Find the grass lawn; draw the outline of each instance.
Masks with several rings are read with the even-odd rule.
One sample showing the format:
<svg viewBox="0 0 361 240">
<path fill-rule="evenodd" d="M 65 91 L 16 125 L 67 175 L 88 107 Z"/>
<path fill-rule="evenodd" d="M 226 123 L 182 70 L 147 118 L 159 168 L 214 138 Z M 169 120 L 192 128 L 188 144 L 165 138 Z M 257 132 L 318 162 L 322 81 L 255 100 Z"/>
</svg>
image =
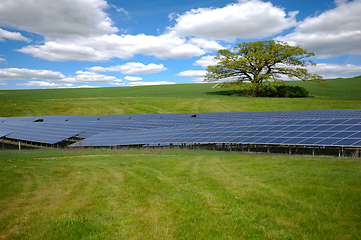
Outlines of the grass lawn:
<svg viewBox="0 0 361 240">
<path fill-rule="evenodd" d="M 272 155 L 244 154 L 238 153 L 189 150 L 157 151 L 86 150 L 42 150 L 28 151 L 2 150 L 0 156 L 0 239 L 202 239 L 361 239 L 361 164 L 360 159 L 317 156 Z"/>
<path fill-rule="evenodd" d="M 130 87 L 86 89 L 49 89 L 0 91 L 0 117 L 36 116 L 59 115 L 91 115 L 114 114 L 141 114 L 174 113 L 215 112 L 262 111 L 309 110 L 361 109 L 361 77 L 351 79 L 343 79 L 327 80 L 328 86 L 322 87 L 316 83 L 296 81 L 288 83 L 292 85 L 299 85 L 308 89 L 313 97 L 303 98 L 260 98 L 227 96 L 230 89 L 220 88 L 212 88 L 213 84 L 185 84 L 162 86 Z"/>
</svg>

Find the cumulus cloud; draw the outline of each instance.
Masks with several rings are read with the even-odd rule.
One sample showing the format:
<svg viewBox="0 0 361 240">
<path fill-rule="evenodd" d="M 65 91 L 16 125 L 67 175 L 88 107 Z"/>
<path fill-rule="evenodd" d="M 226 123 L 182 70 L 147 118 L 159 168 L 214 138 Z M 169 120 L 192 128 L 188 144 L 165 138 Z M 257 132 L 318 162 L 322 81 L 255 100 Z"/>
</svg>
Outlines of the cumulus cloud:
<svg viewBox="0 0 361 240">
<path fill-rule="evenodd" d="M 9 68 L 3 68 L 5 69 L 0 69 L 0 80 L 4 81 L 5 80 L 17 80 L 38 79 L 50 81 L 61 81 L 66 78 L 62 73 L 49 70 L 37 70 L 29 69 Z"/>
<path fill-rule="evenodd" d="M 203 49 L 210 51 L 217 51 L 221 49 L 225 49 L 225 47 L 224 47 L 217 42 L 218 41 L 213 41 L 202 38 L 193 38 L 188 41 L 193 44 L 194 44 Z"/>
<path fill-rule="evenodd" d="M 125 86 L 144 86 L 159 85 L 168 85 L 175 84 L 174 82 L 160 81 L 156 81 L 154 82 L 130 82 Z"/>
<path fill-rule="evenodd" d="M 173 59 L 188 58 L 203 55 L 205 51 L 196 45 L 186 41 L 188 40 L 176 36 L 174 32 L 167 33 L 157 36 L 152 36 L 143 34 L 133 35 L 118 35 L 114 34 L 88 38 L 67 40 L 59 39 L 46 41 L 43 45 L 30 45 L 20 49 L 18 51 L 29 54 L 44 59 L 52 61 L 102 61 L 109 60 L 113 58 L 128 59 L 132 57 L 136 54 L 140 54 L 148 56 L 154 56 L 160 59 L 164 59 L 175 58 Z"/>
<path fill-rule="evenodd" d="M 66 83 L 60 84 L 44 81 L 29 81 L 25 83 L 17 83 L 16 85 L 20 86 L 33 87 L 49 87 L 53 88 L 58 87 L 71 87 L 74 85 L 72 84 L 68 84 Z"/>
<path fill-rule="evenodd" d="M 356 54 L 361 55 L 361 14 L 360 16 L 361 8 L 361 0 L 355 0 L 352 2 L 336 1 L 337 7 L 333 9 L 326 11 L 318 16 L 306 18 L 304 21 L 297 26 L 294 32 L 282 37 L 275 38 L 278 40 L 290 42 L 292 44 L 299 44 L 309 51 L 312 51 L 316 53 L 317 57 L 324 58 L 347 54 Z"/>
<path fill-rule="evenodd" d="M 103 10 L 109 7 L 105 0 L 59 0 L 55 1 L 41 0 L 3 0 L 0 9 L 0 24 L 52 38 L 60 38 L 67 39 L 77 37 L 88 37 L 114 33 L 118 31 L 117 27 L 112 26 L 112 21 Z"/>
<path fill-rule="evenodd" d="M 193 81 L 196 82 L 203 82 L 204 80 L 204 76 L 206 75 L 207 71 L 205 70 L 187 70 L 182 72 L 181 72 L 177 74 L 178 76 L 185 77 L 189 77 L 193 78 Z"/>
<path fill-rule="evenodd" d="M 7 39 L 21 41 L 30 42 L 31 40 L 23 36 L 22 35 L 21 33 L 17 32 L 12 32 L 5 30 L 1 28 L 0 29 L 0 41 L 6 41 L 3 39 Z"/>
<path fill-rule="evenodd" d="M 130 76 L 126 76 L 124 79 L 128 81 L 141 81 L 144 80 L 140 77 Z"/>
<path fill-rule="evenodd" d="M 237 3 L 230 4 L 222 8 L 205 8 L 193 9 L 176 17 L 176 25 L 169 29 L 176 31 L 179 36 L 195 36 L 205 38 L 229 41 L 234 41 L 238 38 L 265 38 L 281 32 L 296 25 L 296 21 L 295 17 L 298 12 L 288 12 L 288 18 L 285 11 L 281 8 L 273 6 L 271 2 L 265 2 L 258 0 L 241 0 Z"/>
<path fill-rule="evenodd" d="M 110 84 L 110 85 L 125 86 L 125 82 L 124 84 L 123 81 L 120 79 L 118 79 L 114 81 L 108 84 Z"/>
<path fill-rule="evenodd" d="M 0 62 L 5 61 L 7 60 L 3 58 L 0 58 Z"/>
<path fill-rule="evenodd" d="M 185 77 L 204 77 L 206 75 L 207 71 L 205 70 L 186 70 L 188 71 L 184 71 L 177 74 L 178 76 Z"/>
<path fill-rule="evenodd" d="M 60 72 L 56 72 L 49 70 L 20 69 L 18 68 L 5 68 L 0 70 L 0 81 L 19 80 L 35 80 L 33 81 L 29 81 L 26 85 L 22 84 L 22 86 L 35 86 L 46 87 L 68 86 L 66 84 L 75 84 L 100 83 L 107 83 L 112 82 L 118 80 L 116 77 L 112 76 L 103 75 L 98 73 L 85 71 L 77 71 L 75 76 L 66 76 Z M 48 85 L 54 83 L 55 85 Z M 61 84 L 57 86 L 56 84 Z"/>
<path fill-rule="evenodd" d="M 216 65 L 217 63 L 217 61 L 213 58 L 216 56 L 206 55 L 208 56 L 204 56 L 200 59 L 196 61 L 193 65 L 200 66 L 204 68 L 206 68 L 210 65 Z"/>
<path fill-rule="evenodd" d="M 339 64 L 332 64 L 320 63 L 315 66 L 308 66 L 307 68 L 309 72 L 314 74 L 318 74 L 324 77 L 325 78 L 329 78 L 348 77 L 352 77 L 356 75 L 360 75 L 361 73 L 361 66 L 354 65 L 350 64 L 345 65 Z"/>
<path fill-rule="evenodd" d="M 143 63 L 135 62 L 131 62 L 123 65 L 112 66 L 108 67 L 103 67 L 97 66 L 86 68 L 87 69 L 94 72 L 120 72 L 124 74 L 144 74 L 157 73 L 161 71 L 167 70 L 164 66 L 163 64 L 156 64 L 150 63 L 152 64 L 144 65 Z"/>
<path fill-rule="evenodd" d="M 88 70 L 98 72 L 120 72 L 124 74 L 145 74 L 156 73 L 167 70 L 164 66 L 163 64 L 157 64 L 151 63 L 147 65 L 144 64 L 139 62 L 130 62 L 123 65 L 112 66 L 104 68 L 104 67 L 95 66 L 93 67 L 87 68 Z"/>
</svg>

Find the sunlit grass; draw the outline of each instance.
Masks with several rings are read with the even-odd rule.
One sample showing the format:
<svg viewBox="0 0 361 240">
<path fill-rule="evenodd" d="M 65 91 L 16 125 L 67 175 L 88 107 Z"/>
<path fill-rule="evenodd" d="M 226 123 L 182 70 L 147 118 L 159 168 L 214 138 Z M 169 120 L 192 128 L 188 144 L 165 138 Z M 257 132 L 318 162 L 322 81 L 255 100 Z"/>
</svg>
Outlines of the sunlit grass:
<svg viewBox="0 0 361 240">
<path fill-rule="evenodd" d="M 7 239 L 155 239 L 355 239 L 361 238 L 361 164 L 360 159 L 316 156 L 263 155 L 191 150 L 157 151 L 84 150 L 36 150 L 19 152 L 4 150 L 0 156 L 0 239 Z"/>
<path fill-rule="evenodd" d="M 225 92 L 231 90 L 223 88 L 212 88 L 213 84 L 190 84 L 166 86 L 131 87 L 87 89 L 57 89 L 0 91 L 0 117 L 38 116 L 57 115 L 92 115 L 115 114 L 143 114 L 176 113 L 217 112 L 260 111 L 317 110 L 361 109 L 361 79 L 354 79 L 328 80 L 328 86 L 322 87 L 312 82 L 290 82 L 291 85 L 300 85 L 306 87 L 313 97 L 305 98 L 260 98 L 228 96 Z"/>
</svg>

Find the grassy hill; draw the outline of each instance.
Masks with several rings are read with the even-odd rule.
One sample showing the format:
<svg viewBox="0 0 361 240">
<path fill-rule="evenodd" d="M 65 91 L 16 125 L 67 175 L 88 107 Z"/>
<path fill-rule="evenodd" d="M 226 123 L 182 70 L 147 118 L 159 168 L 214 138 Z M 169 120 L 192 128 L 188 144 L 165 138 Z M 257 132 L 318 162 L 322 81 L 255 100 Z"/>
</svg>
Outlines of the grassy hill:
<svg viewBox="0 0 361 240">
<path fill-rule="evenodd" d="M 323 156 L 256 154 L 233 152 L 178 150 L 142 150 L 76 149 L 4 150 L 0 150 L 0 239 L 361 239 L 361 162 L 358 158 Z M 236 97 L 226 95 L 232 90 L 213 88 L 214 84 L 192 84 L 161 86 L 83 89 L 60 89 L 0 91 L 0 117 L 47 115 L 173 113 L 186 112 L 257 111 L 335 109 L 361 109 L 361 78 L 328 80 L 328 87 L 321 87 L 311 82 L 290 82 L 290 84 L 306 87 L 314 97 L 300 99 Z"/>
<path fill-rule="evenodd" d="M 212 88 L 215 84 L 183 84 L 158 86 L 126 87 L 83 89 L 57 89 L 13 90 L 0 91 L 0 117 L 53 115 L 128 114 L 178 113 L 201 112 L 218 112 L 295 110 L 348 109 L 361 109 L 361 78 L 352 78 L 350 79 L 343 79 L 327 80 L 328 86 L 323 87 L 313 82 L 294 81 L 288 84 L 293 85 L 299 85 L 308 89 L 313 97 L 299 99 L 283 98 L 260 98 L 227 96 L 231 89 L 219 88 Z"/>
</svg>

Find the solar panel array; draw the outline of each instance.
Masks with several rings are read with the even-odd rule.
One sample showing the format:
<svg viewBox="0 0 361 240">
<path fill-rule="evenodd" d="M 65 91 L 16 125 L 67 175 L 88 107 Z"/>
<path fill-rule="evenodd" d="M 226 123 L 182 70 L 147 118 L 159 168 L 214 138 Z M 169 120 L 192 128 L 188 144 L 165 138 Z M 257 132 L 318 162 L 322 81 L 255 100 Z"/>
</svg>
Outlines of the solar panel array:
<svg viewBox="0 0 361 240">
<path fill-rule="evenodd" d="M 361 110 L 321 110 L 319 111 L 280 111 L 258 112 L 213 113 L 177 114 L 122 115 L 71 116 L 20 117 L 16 118 L 0 118 L 0 131 L 6 138 L 40 143 L 55 144 L 71 137 L 78 137 L 84 140 L 75 143 L 70 146 L 151 145 L 167 145 L 220 143 L 249 144 L 293 145 L 361 147 Z"/>
</svg>

